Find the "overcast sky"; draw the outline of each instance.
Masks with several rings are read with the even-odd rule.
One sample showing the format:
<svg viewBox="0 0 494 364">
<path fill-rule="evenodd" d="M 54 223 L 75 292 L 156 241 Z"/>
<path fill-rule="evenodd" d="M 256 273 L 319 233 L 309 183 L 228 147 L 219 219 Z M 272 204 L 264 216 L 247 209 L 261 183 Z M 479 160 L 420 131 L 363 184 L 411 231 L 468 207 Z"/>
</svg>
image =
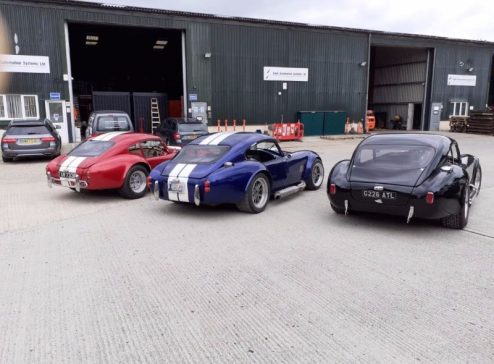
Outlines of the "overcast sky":
<svg viewBox="0 0 494 364">
<path fill-rule="evenodd" d="M 410 1 L 394 0 L 311 0 L 252 0 L 242 1 L 220 0 L 112 0 L 102 1 L 84 0 L 89 1 L 116 4 L 204 13 L 219 15 L 248 17 L 289 21 L 313 24 L 418 34 L 441 36 L 465 39 L 494 41 L 494 0 L 414 0 Z"/>
</svg>

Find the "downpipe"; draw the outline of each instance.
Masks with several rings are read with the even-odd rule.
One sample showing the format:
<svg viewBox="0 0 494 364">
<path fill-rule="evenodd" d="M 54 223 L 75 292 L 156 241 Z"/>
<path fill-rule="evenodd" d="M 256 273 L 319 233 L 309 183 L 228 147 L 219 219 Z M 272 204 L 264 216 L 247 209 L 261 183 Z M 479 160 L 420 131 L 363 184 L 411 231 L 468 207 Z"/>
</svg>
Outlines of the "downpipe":
<svg viewBox="0 0 494 364">
<path fill-rule="evenodd" d="M 303 180 L 297 185 L 288 187 L 276 192 L 275 191 L 274 198 L 275 200 L 283 198 L 292 195 L 301 191 L 305 189 L 306 188 L 306 184 Z"/>
</svg>

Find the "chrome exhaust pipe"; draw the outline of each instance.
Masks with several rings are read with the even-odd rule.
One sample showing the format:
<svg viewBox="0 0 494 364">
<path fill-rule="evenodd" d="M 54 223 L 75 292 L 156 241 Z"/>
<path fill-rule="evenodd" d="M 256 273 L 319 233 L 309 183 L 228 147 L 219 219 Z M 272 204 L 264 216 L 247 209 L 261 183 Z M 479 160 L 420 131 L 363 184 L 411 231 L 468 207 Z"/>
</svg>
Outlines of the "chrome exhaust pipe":
<svg viewBox="0 0 494 364">
<path fill-rule="evenodd" d="M 157 180 L 154 182 L 153 191 L 153 195 L 156 201 L 157 200 L 158 202 L 159 198 L 159 183 Z"/>
<path fill-rule="evenodd" d="M 49 172 L 46 173 L 47 179 L 47 184 L 49 188 L 52 188 L 53 182 L 53 178 L 52 180 L 51 173 Z"/>
<path fill-rule="evenodd" d="M 306 186 L 306 182 L 302 181 L 297 185 L 288 187 L 276 192 L 274 195 L 274 198 L 277 199 L 283 198 L 299 192 L 300 191 L 304 190 Z"/>
</svg>

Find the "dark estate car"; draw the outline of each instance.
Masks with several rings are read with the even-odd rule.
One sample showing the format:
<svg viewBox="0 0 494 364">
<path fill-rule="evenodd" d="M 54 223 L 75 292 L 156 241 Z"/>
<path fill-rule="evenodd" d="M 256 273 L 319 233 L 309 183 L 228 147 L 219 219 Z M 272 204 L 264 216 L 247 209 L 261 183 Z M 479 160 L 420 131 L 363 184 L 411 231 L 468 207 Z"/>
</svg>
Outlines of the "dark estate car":
<svg viewBox="0 0 494 364">
<path fill-rule="evenodd" d="M 120 131 L 134 131 L 134 129 L 130 118 L 128 114 L 122 111 L 93 111 L 89 117 L 85 134 L 86 138 L 99 135 L 104 133 Z"/>
<path fill-rule="evenodd" d="M 338 213 L 347 213 L 353 211 L 399 215 L 407 217 L 407 222 L 413 217 L 440 220 L 445 227 L 461 229 L 467 225 L 470 206 L 480 190 L 482 174 L 479 159 L 469 154 L 460 154 L 457 142 L 447 136 L 424 134 L 377 134 L 367 138 L 358 145 L 351 159 L 338 162 L 329 174 L 327 191 L 332 209 Z"/>
<path fill-rule="evenodd" d="M 54 125 L 48 120 L 16 120 L 10 122 L 1 140 L 2 158 L 3 162 L 9 162 L 18 157 L 45 156 L 54 157 L 60 155 L 61 145 L 61 139 Z"/>
<path fill-rule="evenodd" d="M 198 137 L 209 133 L 207 125 L 201 121 L 194 118 L 167 118 L 161 121 L 160 125 L 156 128 L 155 133 L 157 135 L 168 145 L 176 145 L 180 146 L 185 145 Z"/>
</svg>

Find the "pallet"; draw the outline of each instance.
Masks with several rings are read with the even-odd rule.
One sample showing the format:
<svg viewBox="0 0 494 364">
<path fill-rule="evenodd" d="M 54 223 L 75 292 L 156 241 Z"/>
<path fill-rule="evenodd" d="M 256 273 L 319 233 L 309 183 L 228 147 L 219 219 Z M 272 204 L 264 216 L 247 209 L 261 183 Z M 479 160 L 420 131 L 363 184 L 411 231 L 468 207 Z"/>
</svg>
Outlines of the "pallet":
<svg viewBox="0 0 494 364">
<path fill-rule="evenodd" d="M 471 133 L 487 135 L 494 135 L 494 112 L 490 111 L 475 111 L 471 113 L 468 123 L 467 133 Z"/>
</svg>

